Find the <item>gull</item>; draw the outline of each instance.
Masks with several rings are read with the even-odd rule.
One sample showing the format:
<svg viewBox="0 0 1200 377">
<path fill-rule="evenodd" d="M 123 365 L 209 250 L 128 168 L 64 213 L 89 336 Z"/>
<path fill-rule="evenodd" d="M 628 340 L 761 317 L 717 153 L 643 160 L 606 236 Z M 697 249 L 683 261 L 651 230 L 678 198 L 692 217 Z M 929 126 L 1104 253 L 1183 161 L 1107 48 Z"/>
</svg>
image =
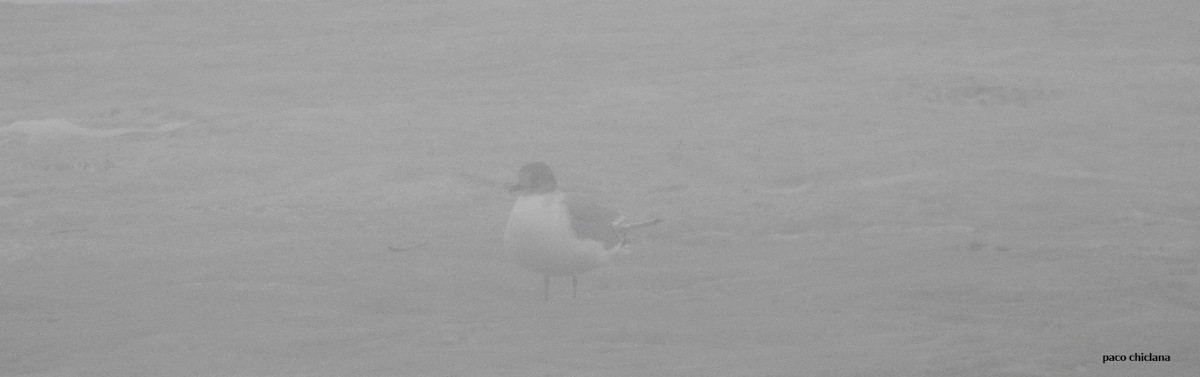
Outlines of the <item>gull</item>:
<svg viewBox="0 0 1200 377">
<path fill-rule="evenodd" d="M 612 255 L 628 255 L 626 234 L 628 230 L 659 224 L 662 219 L 654 219 L 642 222 L 627 222 L 627 218 L 618 212 L 600 205 L 585 196 L 559 191 L 553 171 L 544 162 L 532 162 L 523 166 L 518 173 L 518 183 L 509 190 L 519 195 L 510 213 L 504 233 L 505 250 L 516 264 L 543 275 L 545 301 L 549 300 L 550 277 L 572 277 L 572 299 L 576 296 L 578 275 L 608 263 Z"/>
</svg>

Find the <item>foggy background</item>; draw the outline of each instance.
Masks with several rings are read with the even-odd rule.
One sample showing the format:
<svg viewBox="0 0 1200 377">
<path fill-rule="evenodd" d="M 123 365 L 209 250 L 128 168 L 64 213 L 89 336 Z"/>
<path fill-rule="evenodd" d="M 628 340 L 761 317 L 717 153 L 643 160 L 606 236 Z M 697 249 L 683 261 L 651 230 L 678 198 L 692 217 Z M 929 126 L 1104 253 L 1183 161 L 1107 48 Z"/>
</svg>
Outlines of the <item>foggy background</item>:
<svg viewBox="0 0 1200 377">
<path fill-rule="evenodd" d="M 1195 0 L 814 1 L 229 1 L 74 4 L 0 3 L 0 375 L 58 376 L 359 375 L 881 376 L 1185 376 L 1200 369 L 1200 9 Z M 555 283 L 552 301 L 541 301 L 541 277 L 500 259 L 501 233 L 513 198 L 504 191 L 524 162 L 549 162 L 566 190 L 586 192 L 634 216 L 661 216 L 666 222 L 638 233 L 632 254 L 580 277 L 579 299 L 569 300 L 567 284 Z M 1169 354 L 1171 362 L 1101 362 L 1102 355 Z"/>
</svg>

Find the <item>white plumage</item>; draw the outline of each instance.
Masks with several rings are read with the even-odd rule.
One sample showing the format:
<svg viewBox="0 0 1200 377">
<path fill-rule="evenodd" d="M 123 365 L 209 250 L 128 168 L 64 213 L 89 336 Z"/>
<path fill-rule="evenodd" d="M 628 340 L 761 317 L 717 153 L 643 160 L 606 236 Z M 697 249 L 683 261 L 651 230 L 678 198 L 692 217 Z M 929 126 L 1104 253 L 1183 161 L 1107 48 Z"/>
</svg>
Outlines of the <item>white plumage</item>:
<svg viewBox="0 0 1200 377">
<path fill-rule="evenodd" d="M 549 277 L 571 276 L 573 298 L 577 287 L 577 275 L 591 270 L 608 262 L 614 254 L 627 254 L 625 233 L 630 229 L 657 224 L 659 219 L 638 223 L 626 224 L 624 215 L 599 205 L 580 195 L 564 193 L 558 190 L 556 180 L 549 166 L 539 161 L 523 166 L 518 175 L 518 182 L 510 191 L 520 195 L 511 211 L 504 234 L 505 250 L 518 265 L 544 276 L 545 300 L 549 299 Z"/>
</svg>

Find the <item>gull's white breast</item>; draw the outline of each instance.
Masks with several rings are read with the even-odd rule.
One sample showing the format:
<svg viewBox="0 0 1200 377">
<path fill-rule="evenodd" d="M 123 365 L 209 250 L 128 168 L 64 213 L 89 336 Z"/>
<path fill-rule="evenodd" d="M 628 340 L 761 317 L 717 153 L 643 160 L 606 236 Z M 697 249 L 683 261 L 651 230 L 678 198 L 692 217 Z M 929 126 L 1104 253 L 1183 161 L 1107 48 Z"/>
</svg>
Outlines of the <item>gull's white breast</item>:
<svg viewBox="0 0 1200 377">
<path fill-rule="evenodd" d="M 551 276 L 567 276 L 585 272 L 608 262 L 610 256 L 620 248 L 605 249 L 604 244 L 598 241 L 578 238 L 572 226 L 572 222 L 565 195 L 559 191 L 542 195 L 528 195 L 518 198 L 510 214 L 504 234 L 505 249 L 511 258 L 518 264 L 530 270 Z"/>
</svg>

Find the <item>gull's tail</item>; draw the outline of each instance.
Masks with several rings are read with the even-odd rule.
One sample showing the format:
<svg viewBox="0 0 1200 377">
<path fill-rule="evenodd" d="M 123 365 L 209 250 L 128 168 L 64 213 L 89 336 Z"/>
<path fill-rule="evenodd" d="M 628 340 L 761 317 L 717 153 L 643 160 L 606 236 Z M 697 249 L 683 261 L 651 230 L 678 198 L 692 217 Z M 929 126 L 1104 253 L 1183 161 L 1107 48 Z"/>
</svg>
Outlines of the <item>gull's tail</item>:
<svg viewBox="0 0 1200 377">
<path fill-rule="evenodd" d="M 636 223 L 622 224 L 617 224 L 618 228 L 623 232 L 633 229 L 652 226 L 662 222 L 664 220 L 657 218 L 650 220 Z"/>
</svg>

